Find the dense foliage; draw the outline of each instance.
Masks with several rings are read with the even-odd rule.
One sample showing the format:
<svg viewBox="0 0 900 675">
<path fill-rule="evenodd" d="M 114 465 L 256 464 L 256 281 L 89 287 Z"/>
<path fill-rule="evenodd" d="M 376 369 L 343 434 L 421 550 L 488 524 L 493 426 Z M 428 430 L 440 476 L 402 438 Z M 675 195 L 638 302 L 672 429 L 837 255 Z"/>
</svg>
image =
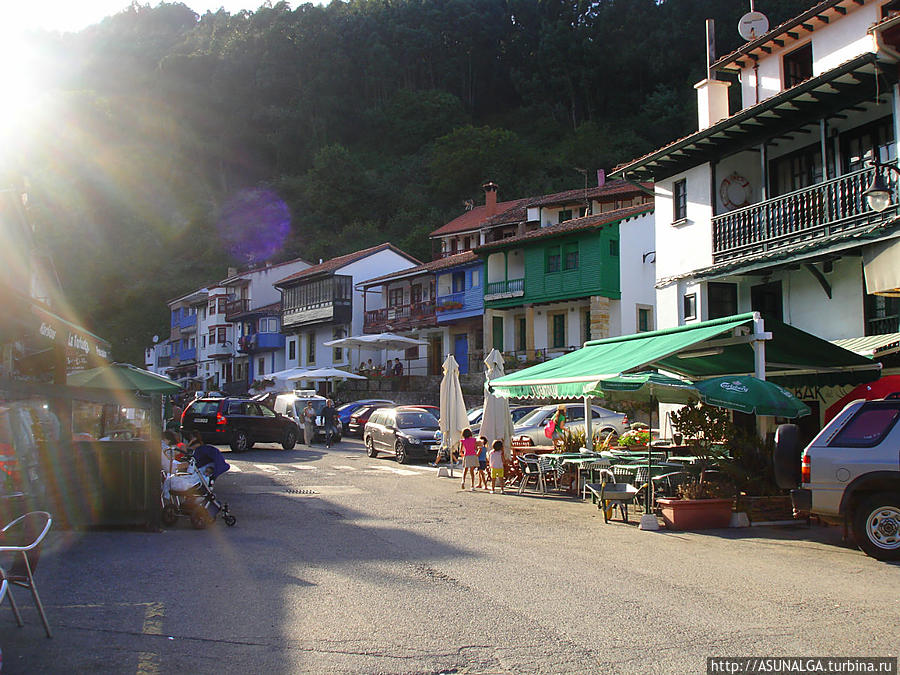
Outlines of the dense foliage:
<svg viewBox="0 0 900 675">
<path fill-rule="evenodd" d="M 579 186 L 583 179 L 575 169 L 609 168 L 693 130 L 697 121 L 693 84 L 705 75 L 704 18 L 715 17 L 720 55 L 738 46 L 737 20 L 749 7 L 740 0 L 335 0 L 326 6 L 277 4 L 233 15 L 223 11 L 198 16 L 182 3 L 132 7 L 77 34 L 36 36 L 46 93 L 29 133 L 19 137 L 21 166 L 31 183 L 32 208 L 39 238 L 53 256 L 65 290 L 87 324 L 114 342 L 116 359 L 138 361 L 151 335 L 168 327 L 164 301 L 223 274 L 227 266 L 300 256 L 312 261 L 388 240 L 423 258 L 431 257 L 427 233 L 460 213 L 466 198 L 481 204 L 480 183 L 489 178 L 501 185 L 501 199 Z M 757 6 L 774 24 L 805 9 L 810 0 L 759 0 Z M 259 212 L 272 213 L 271 199 L 283 200 L 289 220 L 283 237 L 258 230 Z"/>
</svg>

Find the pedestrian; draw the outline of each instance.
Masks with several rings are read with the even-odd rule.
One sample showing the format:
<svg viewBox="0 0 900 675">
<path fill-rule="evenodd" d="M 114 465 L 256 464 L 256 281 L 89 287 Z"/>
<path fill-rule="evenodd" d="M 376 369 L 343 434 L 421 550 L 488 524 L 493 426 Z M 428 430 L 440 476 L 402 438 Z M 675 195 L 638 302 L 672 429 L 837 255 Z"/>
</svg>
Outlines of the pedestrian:
<svg viewBox="0 0 900 675">
<path fill-rule="evenodd" d="M 486 476 L 487 463 L 488 441 L 486 437 L 480 436 L 477 441 L 479 465 L 478 472 L 478 488 L 487 490 L 487 474 Z"/>
<path fill-rule="evenodd" d="M 315 422 L 316 414 L 311 401 L 307 401 L 306 405 L 303 410 L 304 440 L 307 446 L 311 448 L 315 434 Z"/>
<path fill-rule="evenodd" d="M 462 438 L 460 443 L 463 455 L 463 465 L 464 469 L 462 479 L 461 489 L 465 490 L 465 482 L 467 474 L 471 476 L 471 491 L 475 491 L 475 474 L 479 464 L 477 443 L 470 428 L 463 429 Z"/>
<path fill-rule="evenodd" d="M 491 451 L 489 455 L 489 460 L 491 475 L 491 492 L 495 494 L 495 486 L 498 479 L 500 482 L 500 492 L 505 494 L 504 459 L 504 453 L 503 455 L 504 444 L 502 439 L 498 439 L 493 442 Z"/>
<path fill-rule="evenodd" d="M 183 408 L 175 403 L 172 408 L 171 417 L 166 421 L 165 430 L 180 431 L 181 425 L 181 421 L 183 414 Z"/>
<path fill-rule="evenodd" d="M 566 408 L 564 404 L 560 404 L 551 419 L 555 426 L 551 438 L 554 448 L 563 442 L 566 419 Z"/>
<path fill-rule="evenodd" d="M 393 375 L 400 378 L 403 374 L 403 366 L 399 358 L 396 358 L 393 368 Z"/>
<path fill-rule="evenodd" d="M 326 448 L 330 448 L 334 437 L 336 435 L 335 422 L 337 418 L 337 414 L 333 400 L 329 398 L 326 402 L 325 406 L 322 410 L 322 415 L 324 423 Z"/>
</svg>

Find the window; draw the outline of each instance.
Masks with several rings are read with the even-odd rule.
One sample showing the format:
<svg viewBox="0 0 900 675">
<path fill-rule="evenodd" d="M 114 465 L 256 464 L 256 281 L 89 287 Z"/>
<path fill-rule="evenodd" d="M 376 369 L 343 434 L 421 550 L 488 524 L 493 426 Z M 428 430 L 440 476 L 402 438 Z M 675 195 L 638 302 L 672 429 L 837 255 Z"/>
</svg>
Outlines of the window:
<svg viewBox="0 0 900 675">
<path fill-rule="evenodd" d="M 201 348 L 206 348 L 207 344 L 207 337 L 205 334 L 201 336 Z"/>
<path fill-rule="evenodd" d="M 288 343 L 288 358 L 291 362 L 296 359 L 296 344 L 297 344 L 295 340 L 289 340 Z"/>
<path fill-rule="evenodd" d="M 870 403 L 861 408 L 854 416 L 841 430 L 829 445 L 833 446 L 856 447 L 873 447 L 879 444 L 893 427 L 900 416 L 900 410 L 895 402 L 887 401 L 874 404 Z"/>
<path fill-rule="evenodd" d="M 468 250 L 472 248 L 471 243 L 471 238 L 467 236 L 464 240 L 464 246 L 463 250 Z"/>
<path fill-rule="evenodd" d="M 819 144 L 814 144 L 779 158 L 772 160 L 770 164 L 770 179 L 773 190 L 774 196 L 781 195 L 816 184 L 822 180 L 823 174 L 821 154 Z"/>
<path fill-rule="evenodd" d="M 572 219 L 572 213 L 573 213 L 571 209 L 565 209 L 559 211 L 558 216 L 558 224 Z"/>
<path fill-rule="evenodd" d="M 687 215 L 686 202 L 686 179 L 682 179 L 674 182 L 673 187 L 673 220 L 676 222 L 686 219 Z"/>
<path fill-rule="evenodd" d="M 637 306 L 637 332 L 647 332 L 653 330 L 653 311 L 651 307 L 641 306 Z"/>
<path fill-rule="evenodd" d="M 763 284 L 751 287 L 751 307 L 752 311 L 758 311 L 765 315 L 766 318 L 772 318 L 781 321 L 783 318 L 783 305 L 782 286 L 781 281 L 776 281 L 767 284 Z"/>
<path fill-rule="evenodd" d="M 471 273 L 471 284 L 474 289 L 480 287 L 480 269 L 473 269 Z"/>
<path fill-rule="evenodd" d="M 411 304 L 418 304 L 422 302 L 422 288 L 421 284 L 413 284 L 410 289 L 410 300 Z"/>
<path fill-rule="evenodd" d="M 564 270 L 574 270 L 578 268 L 578 242 L 571 242 L 564 245 Z"/>
<path fill-rule="evenodd" d="M 683 296 L 683 311 L 685 320 L 697 319 L 697 313 L 696 294 L 694 293 Z"/>
<path fill-rule="evenodd" d="M 841 152 L 844 173 L 847 173 L 865 168 L 866 160 L 874 156 L 878 158 L 881 163 L 895 162 L 897 155 L 894 140 L 893 123 L 890 116 L 877 121 L 849 131 L 841 135 Z"/>
<path fill-rule="evenodd" d="M 209 315 L 211 316 L 216 314 L 216 303 L 215 299 L 211 299 L 209 305 Z"/>
<path fill-rule="evenodd" d="M 492 346 L 502 352 L 504 349 L 503 331 L 504 333 L 504 322 L 502 316 L 494 316 L 492 319 Z"/>
<path fill-rule="evenodd" d="M 812 44 L 811 42 L 787 54 L 783 58 L 783 76 L 785 89 L 792 87 L 812 77 L 813 71 L 813 63 Z"/>
<path fill-rule="evenodd" d="M 259 333 L 278 333 L 278 319 L 274 317 L 264 317 L 259 320 Z"/>
<path fill-rule="evenodd" d="M 314 332 L 307 333 L 307 364 L 314 364 L 316 359 L 316 337 Z"/>
<path fill-rule="evenodd" d="M 216 329 L 214 328 L 210 328 L 209 333 L 209 345 L 212 345 L 216 343 Z"/>
<path fill-rule="evenodd" d="M 227 340 L 226 331 L 226 327 L 218 327 L 217 332 L 218 342 L 221 344 L 225 344 Z"/>
<path fill-rule="evenodd" d="M 388 294 L 388 307 L 398 307 L 403 305 L 403 287 L 393 288 L 389 289 Z"/>
<path fill-rule="evenodd" d="M 619 257 L 619 241 L 616 239 L 609 239 L 609 253 L 611 257 Z"/>
<path fill-rule="evenodd" d="M 715 319 L 730 316 L 737 314 L 737 285 L 732 283 L 709 282 L 708 287 L 708 319 Z"/>
<path fill-rule="evenodd" d="M 218 313 L 224 314 L 226 310 L 227 298 L 223 297 L 218 297 Z"/>
<path fill-rule="evenodd" d="M 343 347 L 337 346 L 333 348 L 333 362 L 338 363 L 343 361 Z M 339 327 L 332 330 L 332 339 L 343 339 L 346 335 L 345 331 L 343 327 Z"/>
<path fill-rule="evenodd" d="M 864 305 L 865 335 L 878 335 L 898 332 L 900 328 L 900 298 L 880 295 L 866 295 Z"/>
<path fill-rule="evenodd" d="M 179 322 L 180 316 L 180 309 L 176 309 L 171 311 L 171 325 L 174 325 L 173 326 Z"/>
<path fill-rule="evenodd" d="M 552 273 L 560 271 L 560 250 L 558 246 L 554 247 L 549 247 L 545 249 L 545 273 Z"/>
<path fill-rule="evenodd" d="M 589 309 L 583 311 L 584 334 L 584 338 L 583 342 L 591 341 L 591 313 Z"/>
<path fill-rule="evenodd" d="M 551 348 L 562 348 L 566 346 L 565 326 L 566 316 L 564 313 L 551 315 L 551 325 L 552 329 L 551 336 Z"/>
<path fill-rule="evenodd" d="M 276 414 L 272 410 L 265 405 L 259 405 L 259 409 L 262 417 L 267 417 L 274 418 Z"/>
<path fill-rule="evenodd" d="M 465 271 L 457 271 L 452 274 L 452 292 L 454 293 L 463 292 L 465 289 Z"/>
<path fill-rule="evenodd" d="M 263 358 L 259 358 L 258 361 L 257 372 L 257 376 L 260 377 L 264 375 L 265 369 L 265 359 Z"/>
</svg>

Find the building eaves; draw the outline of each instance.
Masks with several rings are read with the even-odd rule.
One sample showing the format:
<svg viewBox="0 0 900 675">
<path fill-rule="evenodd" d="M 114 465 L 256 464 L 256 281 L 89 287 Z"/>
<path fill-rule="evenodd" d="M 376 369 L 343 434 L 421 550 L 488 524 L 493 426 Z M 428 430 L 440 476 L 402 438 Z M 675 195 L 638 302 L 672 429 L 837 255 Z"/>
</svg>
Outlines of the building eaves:
<svg viewBox="0 0 900 675">
<path fill-rule="evenodd" d="M 372 255 L 386 250 L 390 250 L 415 264 L 422 264 L 419 260 L 402 251 L 388 241 L 379 245 L 333 258 L 284 278 L 274 283 L 276 287 L 321 274 L 332 273 L 348 265 L 352 264 Z"/>
<path fill-rule="evenodd" d="M 641 157 L 615 168 L 610 175 L 642 179 L 661 179 L 706 162 L 755 146 L 769 138 L 809 124 L 829 114 L 833 107 L 835 112 L 873 96 L 897 80 L 896 69 L 880 62 L 874 53 L 866 53 L 849 60 L 828 71 L 780 92 L 709 127 L 674 141 Z M 848 80 L 840 83 L 841 94 L 837 95 L 831 89 L 837 80 Z M 815 105 L 815 114 L 810 112 L 810 105 Z"/>
<path fill-rule="evenodd" d="M 484 205 L 478 206 L 462 214 L 431 233 L 431 238 L 466 232 L 477 232 L 487 221 L 511 217 L 506 215 L 527 202 L 527 198 L 520 199 L 497 203 L 497 212 L 492 216 L 488 216 Z"/>
<path fill-rule="evenodd" d="M 625 180 L 614 180 L 606 183 L 602 186 L 596 186 L 586 189 L 576 189 L 535 197 L 528 201 L 527 207 L 531 207 L 574 204 L 586 200 L 601 200 L 605 196 L 618 196 L 622 194 L 633 193 L 639 194 L 643 192 L 640 188 Z M 644 184 L 644 187 L 652 190 L 653 184 L 649 182 Z"/>
<path fill-rule="evenodd" d="M 554 225 L 533 230 L 520 235 L 485 244 L 475 249 L 476 254 L 487 253 L 518 245 L 522 243 L 595 229 L 630 219 L 653 211 L 653 204 L 645 204 L 637 206 L 624 208 L 570 220 Z"/>
<path fill-rule="evenodd" d="M 357 286 L 365 288 L 381 285 L 386 282 L 399 280 L 436 272 L 445 269 L 478 262 L 478 257 L 473 251 L 469 250 L 434 260 L 420 265 L 370 279 L 360 282 Z"/>
</svg>

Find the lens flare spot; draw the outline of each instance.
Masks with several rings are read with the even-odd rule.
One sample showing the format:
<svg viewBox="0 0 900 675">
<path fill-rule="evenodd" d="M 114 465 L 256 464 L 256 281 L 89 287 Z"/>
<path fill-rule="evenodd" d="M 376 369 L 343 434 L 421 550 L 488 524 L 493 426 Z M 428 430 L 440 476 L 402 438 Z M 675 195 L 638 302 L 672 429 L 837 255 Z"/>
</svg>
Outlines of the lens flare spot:
<svg viewBox="0 0 900 675">
<path fill-rule="evenodd" d="M 237 259 L 252 262 L 266 261 L 282 248 L 290 231 L 291 217 L 288 206 L 272 191 L 263 189 L 248 189 L 240 192 L 225 205 L 218 225 L 218 229 L 227 250 Z"/>
</svg>

